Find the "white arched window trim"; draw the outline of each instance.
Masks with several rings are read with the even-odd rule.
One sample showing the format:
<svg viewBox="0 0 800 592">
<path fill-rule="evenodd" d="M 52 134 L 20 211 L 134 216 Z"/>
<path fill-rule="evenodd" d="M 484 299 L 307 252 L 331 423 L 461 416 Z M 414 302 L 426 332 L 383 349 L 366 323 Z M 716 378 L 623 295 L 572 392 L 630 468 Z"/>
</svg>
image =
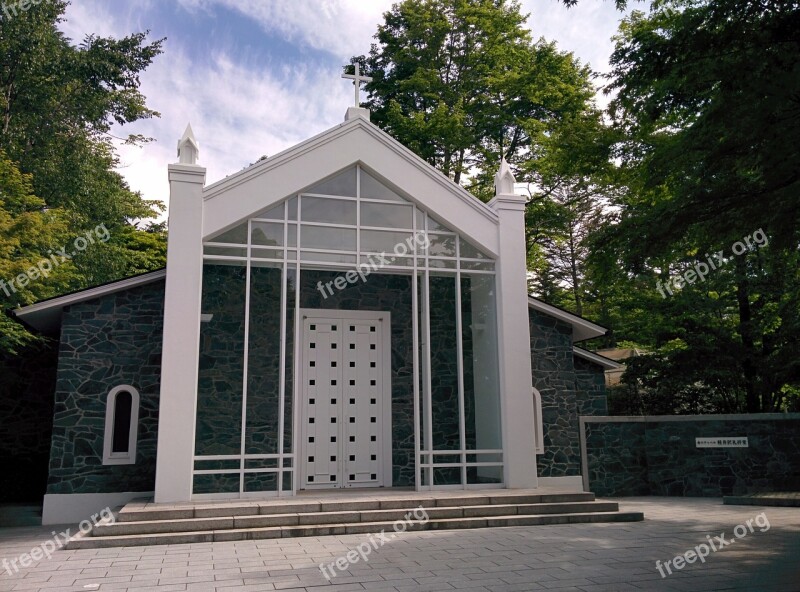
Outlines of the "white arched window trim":
<svg viewBox="0 0 800 592">
<path fill-rule="evenodd" d="M 534 409 L 534 425 L 535 447 L 535 454 L 543 454 L 544 452 L 543 422 L 541 394 L 536 388 L 532 388 L 532 393 Z"/>
<path fill-rule="evenodd" d="M 113 465 L 136 464 L 136 453 L 138 429 L 138 422 L 140 395 L 135 388 L 129 385 L 119 385 L 111 390 L 107 396 L 104 440 L 103 465 Z M 117 398 L 122 391 L 131 394 L 131 410 L 128 451 L 124 452 L 112 452 Z"/>
</svg>

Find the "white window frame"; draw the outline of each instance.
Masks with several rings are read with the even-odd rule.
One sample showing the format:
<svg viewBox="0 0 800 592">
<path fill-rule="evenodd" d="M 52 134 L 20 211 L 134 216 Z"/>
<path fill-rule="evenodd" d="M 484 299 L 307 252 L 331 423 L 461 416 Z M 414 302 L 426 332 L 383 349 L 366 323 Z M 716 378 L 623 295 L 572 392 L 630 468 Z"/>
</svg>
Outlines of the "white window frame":
<svg viewBox="0 0 800 592">
<path fill-rule="evenodd" d="M 136 463 L 136 452 L 138 436 L 138 422 L 140 398 L 138 390 L 130 385 L 120 385 L 113 388 L 107 395 L 103 456 L 103 465 L 127 465 Z M 123 392 L 128 392 L 131 396 L 131 412 L 128 451 L 123 453 L 117 452 L 112 452 L 113 442 L 113 432 L 115 420 L 117 396 Z"/>
<path fill-rule="evenodd" d="M 536 388 L 532 388 L 532 394 L 534 410 L 534 424 L 535 450 L 535 454 L 538 455 L 544 454 L 544 435 L 542 405 L 541 393 Z"/>
<path fill-rule="evenodd" d="M 362 170 L 380 182 L 380 176 L 356 164 L 356 190 L 354 196 L 327 195 L 305 191 L 287 196 L 283 203 L 283 218 L 279 214 L 281 208 L 274 206 L 239 223 L 247 225 L 247 239 L 242 242 L 219 242 L 218 238 L 236 225 L 203 242 L 204 247 L 217 247 L 227 250 L 219 254 L 204 253 L 203 263 L 246 265 L 243 402 L 241 426 L 246 426 L 247 392 L 247 362 L 249 355 L 250 274 L 253 263 L 266 264 L 282 270 L 281 313 L 281 340 L 278 454 L 245 455 L 245 428 L 241 429 L 241 454 L 194 457 L 193 475 L 240 473 L 239 493 L 192 493 L 192 500 L 219 499 L 241 499 L 292 496 L 301 488 L 296 441 L 302 427 L 298 391 L 300 387 L 302 343 L 295 333 L 293 393 L 286 390 L 287 320 L 290 272 L 298 280 L 305 270 L 337 270 L 345 273 L 359 264 L 367 263 L 374 252 L 362 249 L 362 230 L 408 233 L 412 238 L 419 233 L 425 236 L 454 237 L 455 253 L 449 256 L 434 256 L 414 240 L 408 252 L 375 273 L 412 276 L 413 371 L 415 478 L 415 490 L 474 489 L 505 488 L 504 482 L 467 484 L 467 470 L 472 467 L 505 467 L 504 449 L 466 450 L 466 440 L 461 306 L 456 306 L 458 383 L 459 450 L 431 450 L 432 434 L 431 376 L 429 372 L 420 382 L 420 371 L 431 366 L 430 328 L 427 319 L 430 276 L 437 275 L 453 277 L 460 302 L 461 277 L 483 275 L 496 276 L 496 261 L 465 237 L 438 222 L 413 200 L 400 196 L 405 201 L 361 197 Z M 302 200 L 307 197 L 356 202 L 356 224 L 337 224 L 304 221 Z M 391 206 L 406 205 L 412 209 L 412 228 L 397 228 L 361 225 L 361 203 L 375 203 Z M 356 230 L 356 250 L 344 250 L 304 246 L 303 234 L 321 227 Z M 248 472 L 279 472 L 277 491 L 245 492 L 243 475 Z M 284 226 L 283 245 L 266 246 L 253 243 L 253 225 L 261 222 Z M 461 484 L 433 485 L 434 469 L 458 467 L 461 473 Z M 284 450 L 285 423 L 284 410 L 290 398 L 293 403 L 291 420 L 293 444 L 292 453 Z M 197 461 L 240 460 L 239 469 L 197 469 Z M 245 461 L 251 458 L 278 459 L 278 468 L 245 470 Z M 294 332 L 302 327 L 301 293 L 296 289 L 293 296 Z M 463 240 L 479 253 L 480 257 L 465 257 L 460 253 Z M 346 255 L 350 261 L 325 260 L 325 255 Z M 434 456 L 459 456 L 459 463 L 446 462 Z M 420 417 L 424 413 L 426 423 L 424 433 L 420 429 Z M 286 474 L 292 475 L 291 487 L 283 482 Z M 466 462 L 471 455 L 476 455 L 475 461 Z M 423 322 L 418 317 L 422 306 Z M 485 462 L 476 456 L 489 457 Z"/>
</svg>

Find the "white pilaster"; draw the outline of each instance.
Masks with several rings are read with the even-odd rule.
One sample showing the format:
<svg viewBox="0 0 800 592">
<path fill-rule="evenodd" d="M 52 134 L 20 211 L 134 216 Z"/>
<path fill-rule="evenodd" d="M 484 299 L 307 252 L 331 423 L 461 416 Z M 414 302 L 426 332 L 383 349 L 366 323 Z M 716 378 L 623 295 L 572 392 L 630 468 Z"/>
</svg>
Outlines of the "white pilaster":
<svg viewBox="0 0 800 592">
<path fill-rule="evenodd" d="M 499 248 L 497 264 L 499 351 L 500 382 L 503 424 L 503 441 L 505 456 L 505 483 L 507 488 L 535 488 L 537 484 L 532 387 L 528 306 L 525 227 L 525 197 L 514 194 L 514 177 L 504 159 L 495 180 L 496 196 L 489 204 L 498 214 L 500 221 L 498 228 Z"/>
<path fill-rule="evenodd" d="M 166 288 L 164 314 L 164 326 L 155 497 L 157 503 L 185 502 L 191 499 L 198 372 L 203 257 L 202 246 L 203 216 L 203 197 L 206 169 L 193 164 L 174 164 L 169 166 L 170 193 Z"/>
</svg>

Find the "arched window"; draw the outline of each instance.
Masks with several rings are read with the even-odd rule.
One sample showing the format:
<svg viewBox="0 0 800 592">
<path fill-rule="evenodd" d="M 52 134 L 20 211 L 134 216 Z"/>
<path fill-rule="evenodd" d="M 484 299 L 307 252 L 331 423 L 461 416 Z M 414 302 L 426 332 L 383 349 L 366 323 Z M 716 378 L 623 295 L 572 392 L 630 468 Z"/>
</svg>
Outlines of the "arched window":
<svg viewBox="0 0 800 592">
<path fill-rule="evenodd" d="M 532 388 L 532 392 L 534 411 L 534 424 L 535 446 L 535 454 L 539 455 L 544 453 L 543 421 L 541 393 L 536 388 Z"/>
<path fill-rule="evenodd" d="M 138 391 L 130 385 L 120 385 L 111 390 L 107 397 L 103 461 L 103 465 L 135 464 L 138 426 L 138 418 L 140 397 Z"/>
</svg>

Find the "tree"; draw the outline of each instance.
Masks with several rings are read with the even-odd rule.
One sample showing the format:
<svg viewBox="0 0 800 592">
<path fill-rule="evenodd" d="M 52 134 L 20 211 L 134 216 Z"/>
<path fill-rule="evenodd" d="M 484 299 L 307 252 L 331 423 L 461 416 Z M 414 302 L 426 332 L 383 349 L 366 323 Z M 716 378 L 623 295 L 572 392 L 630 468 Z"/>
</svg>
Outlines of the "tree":
<svg viewBox="0 0 800 592">
<path fill-rule="evenodd" d="M 373 121 L 458 183 L 464 183 L 480 197 L 487 198 L 492 195 L 492 180 L 502 154 L 513 166 L 540 155 L 543 141 L 565 117 L 585 109 L 593 93 L 587 68 L 580 66 L 571 54 L 559 52 L 553 43 L 531 40 L 517 2 L 502 0 L 406 0 L 395 5 L 385 16 L 369 55 L 352 58 L 351 63 L 359 63 L 374 79 L 366 87 L 371 97 L 366 104 L 372 111 Z"/>
<path fill-rule="evenodd" d="M 735 242 L 760 230 L 770 237 L 769 247 L 735 257 L 729 268 L 715 274 L 715 290 L 698 301 L 695 290 L 683 288 L 677 300 L 695 303 L 695 308 L 686 307 L 668 332 L 660 336 L 662 343 L 691 327 L 717 336 L 714 346 L 719 362 L 731 351 L 736 352 L 736 364 L 729 365 L 728 389 L 740 388 L 744 409 L 750 412 L 781 409 L 785 395 L 800 383 L 796 365 L 785 365 L 787 355 L 796 359 L 799 345 L 793 336 L 799 314 L 797 273 L 783 273 L 783 265 L 796 265 L 800 214 L 796 198 L 800 185 L 800 159 L 796 139 L 800 130 L 800 39 L 797 34 L 800 15 L 797 2 L 738 0 L 684 0 L 655 2 L 650 14 L 635 13 L 623 23 L 611 61 L 613 68 L 609 88 L 618 92 L 610 107 L 617 128 L 624 137 L 617 149 L 628 189 L 618 201 L 621 210 L 617 224 L 610 227 L 596 244 L 597 251 L 612 250 L 620 254 L 621 264 L 635 273 L 665 275 L 703 254 L 731 248 Z M 682 336 L 690 355 L 664 357 L 665 364 L 697 359 L 705 346 L 693 335 Z M 716 309 L 716 316 L 704 318 L 697 311 Z M 710 369 L 703 384 L 713 383 Z"/>
<path fill-rule="evenodd" d="M 67 226 L 63 210 L 43 210 L 44 202 L 32 193 L 31 175 L 23 175 L 14 163 L 7 158 L 0 148 L 0 302 L 18 306 L 29 304 L 38 299 L 51 296 L 68 281 L 70 272 L 69 266 L 52 270 L 52 266 L 48 264 L 48 282 L 36 282 L 38 278 L 47 268 L 38 266 L 53 246 L 64 242 Z M 13 352 L 30 343 L 32 338 L 23 328 L 5 315 L 0 315 L 0 351 Z M 50 272 L 54 272 L 53 278 L 49 277 Z"/>
<path fill-rule="evenodd" d="M 624 22 L 612 60 L 613 72 L 609 89 L 619 92 L 611 107 L 618 125 L 625 130 L 630 141 L 621 147 L 620 156 L 641 173 L 644 188 L 668 187 L 669 198 L 655 203 L 631 222 L 648 242 L 651 252 L 668 248 L 690 232 L 699 230 L 732 241 L 758 228 L 765 228 L 783 246 L 795 243 L 800 215 L 796 197 L 800 188 L 800 153 L 796 140 L 800 131 L 800 40 L 800 13 L 797 2 L 782 0 L 766 2 L 750 0 L 683 0 L 657 3 L 649 17 L 637 12 Z"/>
<path fill-rule="evenodd" d="M 143 200 L 140 194 L 132 192 L 122 177 L 114 170 L 118 163 L 111 133 L 112 126 L 159 115 L 145 105 L 145 98 L 139 91 L 139 75 L 161 51 L 162 39 L 148 44 L 146 31 L 117 40 L 89 35 L 77 48 L 57 30 L 67 3 L 62 0 L 49 0 L 0 19 L 0 279 L 7 283 L 22 274 L 24 286 L 17 290 L 0 290 L 0 303 L 4 309 L 161 267 L 164 263 L 165 237 L 164 227 L 138 228 L 164 208 L 159 202 Z M 108 242 L 96 242 L 46 275 L 28 273 L 51 253 L 100 226 L 110 233 Z M 0 351 L 15 351 L 33 337 L 3 315 L 0 339 Z M 126 141 L 134 143 L 148 141 L 140 136 L 129 136 Z"/>
</svg>

